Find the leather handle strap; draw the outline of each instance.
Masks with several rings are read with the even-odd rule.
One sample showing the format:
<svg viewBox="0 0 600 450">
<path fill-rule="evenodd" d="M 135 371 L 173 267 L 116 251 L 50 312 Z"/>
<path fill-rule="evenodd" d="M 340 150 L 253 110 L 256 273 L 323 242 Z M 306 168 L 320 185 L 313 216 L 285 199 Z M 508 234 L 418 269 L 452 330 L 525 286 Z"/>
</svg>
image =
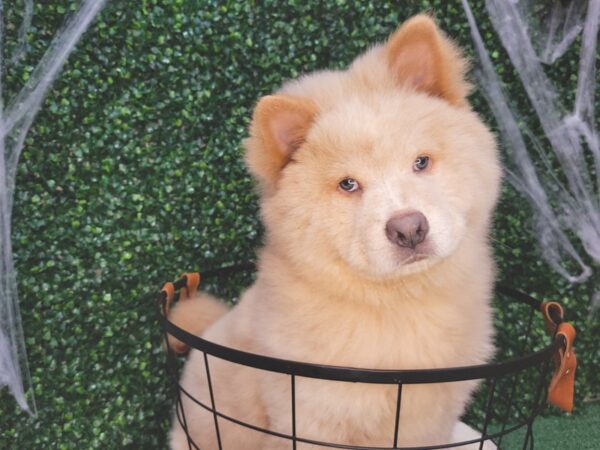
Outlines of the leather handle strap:
<svg viewBox="0 0 600 450">
<path fill-rule="evenodd" d="M 194 297 L 200 284 L 201 278 L 200 274 L 197 272 L 188 272 L 181 275 L 181 279 L 185 279 L 185 286 L 181 288 L 179 300 L 184 301 Z"/>
<path fill-rule="evenodd" d="M 188 272 L 181 275 L 179 280 L 174 283 L 170 282 L 164 283 L 161 293 L 163 296 L 163 306 L 162 311 L 163 315 L 169 317 L 171 314 L 171 307 L 175 298 L 176 289 L 179 288 L 179 293 L 178 302 L 184 302 L 194 298 L 200 285 L 201 277 L 199 272 Z M 168 337 L 168 347 L 176 353 L 181 354 L 185 353 L 190 349 L 187 345 L 170 335 Z"/>
<path fill-rule="evenodd" d="M 196 272 L 188 272 L 180 275 L 180 280 L 176 282 L 178 287 L 184 282 L 184 284 L 179 291 L 179 301 L 185 301 L 195 296 L 199 287 L 201 279 L 200 273 Z M 160 292 L 163 296 L 164 300 L 163 309 L 163 314 L 167 314 L 169 311 L 175 298 L 176 287 L 175 283 L 168 282 L 163 285 Z"/>
<path fill-rule="evenodd" d="M 543 302 L 540 304 L 540 308 L 549 333 L 552 335 L 554 335 L 558 326 L 562 321 L 564 317 L 564 309 L 560 303 L 553 301 L 548 302 Z"/>
<path fill-rule="evenodd" d="M 160 292 L 164 297 L 164 301 L 162 311 L 163 315 L 166 315 L 170 309 L 172 303 L 175 295 L 175 287 L 172 282 L 168 282 L 163 285 Z"/>
<path fill-rule="evenodd" d="M 569 323 L 563 322 L 557 325 L 556 330 L 555 338 L 562 338 L 564 342 L 555 356 L 555 364 L 556 368 L 551 380 L 548 392 L 548 402 L 564 411 L 569 412 L 573 411 L 574 399 L 574 390 L 575 376 L 577 365 L 577 361 L 573 346 L 576 334 L 575 328 Z"/>
</svg>

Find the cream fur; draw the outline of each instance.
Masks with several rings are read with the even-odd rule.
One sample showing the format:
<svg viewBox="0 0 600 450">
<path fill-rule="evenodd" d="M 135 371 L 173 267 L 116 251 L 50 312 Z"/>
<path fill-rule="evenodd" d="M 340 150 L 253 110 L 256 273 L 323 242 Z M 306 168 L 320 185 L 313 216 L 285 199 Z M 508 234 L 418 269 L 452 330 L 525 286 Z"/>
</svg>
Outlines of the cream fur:
<svg viewBox="0 0 600 450">
<path fill-rule="evenodd" d="M 266 242 L 260 253 L 258 277 L 236 306 L 206 330 L 205 339 L 243 350 L 288 359 L 333 365 L 393 369 L 440 368 L 484 363 L 493 355 L 491 297 L 494 267 L 488 242 L 489 222 L 499 189 L 500 171 L 493 136 L 464 102 L 468 84 L 463 80 L 464 63 L 455 47 L 434 28 L 419 31 L 443 43 L 431 58 L 446 58 L 443 67 L 453 72 L 443 84 L 443 93 L 428 90 L 430 84 L 399 83 L 390 49 L 400 46 L 395 37 L 359 56 L 347 70 L 317 72 L 285 84 L 277 94 L 308 102 L 306 130 L 300 141 L 295 130 L 277 136 L 294 135 L 293 155 L 278 154 L 277 139 L 270 145 L 264 134 L 270 131 L 255 121 L 246 144 L 248 166 L 261 185 L 261 216 L 266 228 Z M 297 379 L 297 436 L 352 445 L 390 446 L 394 428 L 395 387 Z M 238 366 L 209 356 L 217 408 L 225 414 L 278 432 L 291 433 L 290 377 Z M 399 443 L 403 446 L 439 444 L 470 433 L 457 423 L 477 383 L 459 382 L 443 384 L 403 386 Z M 430 254 L 421 261 L 403 265 L 396 247 L 385 238 L 385 223 L 395 212 L 418 209 L 428 218 Z M 263 436 L 220 419 L 219 424 L 225 450 L 277 450 L 291 447 L 288 441 Z M 189 432 L 202 450 L 216 450 L 213 416 L 183 397 Z M 180 383 L 200 401 L 210 405 L 202 353 L 191 351 Z M 184 433 L 175 418 L 169 441 L 173 449 L 188 449 Z M 361 181 L 362 191 L 351 195 L 340 191 L 336 184 L 347 175 Z M 432 168 L 426 173 L 413 173 L 412 162 L 422 153 L 431 156 Z M 403 26 L 402 39 L 417 26 L 432 27 L 432 20 L 421 15 Z M 283 103 L 261 103 L 268 124 L 295 123 L 296 118 L 272 123 L 269 118 Z M 424 79 L 405 67 L 412 81 Z M 277 162 L 265 156 L 268 145 Z M 317 448 L 299 443 L 300 450 Z M 426 48 L 430 41 L 419 41 L 420 48 Z"/>
</svg>

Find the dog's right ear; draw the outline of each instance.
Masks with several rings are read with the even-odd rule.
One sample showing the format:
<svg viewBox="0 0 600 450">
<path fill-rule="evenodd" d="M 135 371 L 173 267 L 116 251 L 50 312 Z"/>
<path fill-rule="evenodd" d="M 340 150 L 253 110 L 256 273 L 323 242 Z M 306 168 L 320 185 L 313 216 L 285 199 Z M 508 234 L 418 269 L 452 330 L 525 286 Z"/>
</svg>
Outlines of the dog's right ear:
<svg viewBox="0 0 600 450">
<path fill-rule="evenodd" d="M 401 25 L 390 37 L 385 48 L 388 64 L 398 83 L 412 86 L 418 91 L 444 99 L 455 106 L 467 106 L 466 100 L 470 87 L 465 78 L 467 63 L 460 50 L 438 28 L 434 20 L 428 15 L 422 14 L 413 17 Z"/>
<path fill-rule="evenodd" d="M 271 187 L 275 184 L 280 172 L 290 160 L 294 152 L 304 144 L 306 136 L 317 114 L 317 109 L 313 102 L 302 98 L 283 95 L 270 95 L 262 98 L 255 108 L 250 129 L 250 136 L 246 141 L 246 155 L 245 160 L 250 171 L 266 188 Z"/>
</svg>

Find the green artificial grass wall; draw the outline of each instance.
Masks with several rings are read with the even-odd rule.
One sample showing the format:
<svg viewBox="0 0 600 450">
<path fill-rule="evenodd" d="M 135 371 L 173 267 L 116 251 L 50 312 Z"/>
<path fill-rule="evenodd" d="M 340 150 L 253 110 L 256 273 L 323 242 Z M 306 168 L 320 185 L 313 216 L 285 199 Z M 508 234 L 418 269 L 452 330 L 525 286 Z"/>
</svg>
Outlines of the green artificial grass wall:
<svg viewBox="0 0 600 450">
<path fill-rule="evenodd" d="M 447 32 L 472 54 L 469 30 L 459 1 L 365 2 L 220 2 L 172 0 L 145 0 L 137 2 L 111 1 L 81 40 L 46 100 L 28 136 L 18 172 L 13 231 L 21 310 L 39 415 L 33 419 L 19 412 L 6 390 L 0 392 L 0 448 L 164 448 L 172 405 L 154 304 L 147 295 L 181 272 L 252 259 L 261 237 L 254 186 L 242 164 L 240 147 L 254 102 L 290 78 L 315 69 L 343 67 L 371 44 L 383 39 L 410 15 L 426 10 L 433 12 Z M 599 393 L 597 338 L 600 332 L 598 317 L 587 317 L 591 293 L 599 278 L 571 287 L 544 264 L 532 233 L 531 210 L 518 194 L 506 184 L 496 217 L 494 239 L 500 278 L 521 289 L 562 302 L 579 329 L 578 349 L 581 363 L 578 379 L 578 399 Z M 66 15 L 77 7 L 77 1 L 36 1 L 28 53 L 22 61 L 4 67 L 4 98 L 12 98 L 30 74 Z M 483 35 L 498 70 L 517 107 L 529 109 L 525 95 L 479 2 L 473 2 Z M 566 99 L 573 96 L 578 57 L 576 48 L 569 51 L 548 74 L 563 87 Z M 5 4 L 6 56 L 14 48 L 23 7 L 21 0 Z M 473 105 L 494 125 L 480 91 L 472 95 Z"/>
</svg>

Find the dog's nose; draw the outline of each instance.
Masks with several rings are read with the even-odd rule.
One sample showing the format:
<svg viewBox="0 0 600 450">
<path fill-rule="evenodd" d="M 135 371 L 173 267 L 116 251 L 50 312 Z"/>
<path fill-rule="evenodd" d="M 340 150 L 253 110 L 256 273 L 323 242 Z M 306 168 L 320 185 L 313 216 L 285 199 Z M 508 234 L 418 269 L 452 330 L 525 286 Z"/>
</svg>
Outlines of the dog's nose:
<svg viewBox="0 0 600 450">
<path fill-rule="evenodd" d="M 429 230 L 428 222 L 426 218 L 421 212 L 415 211 L 411 211 L 398 214 L 389 219 L 386 225 L 386 234 L 388 239 L 393 243 L 401 247 L 405 247 L 413 249 L 420 243 L 424 241 Z"/>
</svg>

